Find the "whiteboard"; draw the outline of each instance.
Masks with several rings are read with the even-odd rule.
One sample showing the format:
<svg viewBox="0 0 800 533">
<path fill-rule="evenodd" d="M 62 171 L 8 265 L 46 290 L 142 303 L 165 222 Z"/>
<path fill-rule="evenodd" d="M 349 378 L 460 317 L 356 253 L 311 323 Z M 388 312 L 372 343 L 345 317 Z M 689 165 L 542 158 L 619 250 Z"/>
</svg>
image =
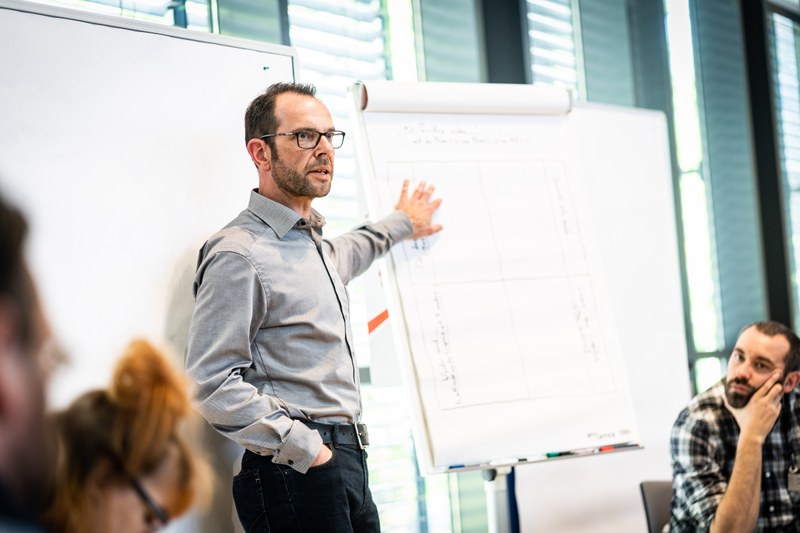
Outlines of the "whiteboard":
<svg viewBox="0 0 800 533">
<path fill-rule="evenodd" d="M 0 189 L 18 203 L 31 222 L 28 256 L 57 338 L 72 359 L 57 375 L 52 387 L 51 404 L 62 405 L 87 388 L 104 385 L 121 350 L 133 336 L 145 336 L 159 344 L 172 343 L 180 353 L 193 304 L 191 288 L 197 251 L 207 237 L 244 209 L 258 178 L 245 149 L 243 119 L 247 104 L 273 82 L 294 80 L 295 51 L 288 48 L 57 8 L 4 0 L 0 2 L 0 71 Z"/>
<path fill-rule="evenodd" d="M 636 254 L 635 232 L 644 229 L 648 238 L 663 239 L 665 246 L 662 259 L 678 274 L 674 219 L 632 220 L 597 196 L 618 197 L 625 194 L 626 180 L 650 180 L 662 191 L 672 190 L 665 120 L 660 113 L 604 106 L 573 105 L 567 92 L 558 88 L 508 85 L 369 82 L 353 88 L 359 170 L 373 214 L 392 209 L 403 179 L 433 183 L 444 202 L 436 217 L 445 230 L 434 236 L 394 247 L 385 275 L 389 313 L 415 409 L 415 438 L 422 468 L 429 473 L 595 455 L 608 451 L 638 449 L 640 443 L 624 357 L 621 348 L 615 307 L 619 286 L 611 290 L 608 268 L 625 270 L 625 254 Z M 622 290 L 646 295 L 648 286 L 632 284 Z M 679 276 L 666 280 L 680 297 Z M 647 320 L 645 306 L 633 327 Z M 624 123 L 609 136 L 609 125 Z M 670 318 L 682 324 L 680 311 Z M 644 142 L 647 150 L 630 150 Z M 671 193 L 662 200 L 671 206 Z"/>
</svg>

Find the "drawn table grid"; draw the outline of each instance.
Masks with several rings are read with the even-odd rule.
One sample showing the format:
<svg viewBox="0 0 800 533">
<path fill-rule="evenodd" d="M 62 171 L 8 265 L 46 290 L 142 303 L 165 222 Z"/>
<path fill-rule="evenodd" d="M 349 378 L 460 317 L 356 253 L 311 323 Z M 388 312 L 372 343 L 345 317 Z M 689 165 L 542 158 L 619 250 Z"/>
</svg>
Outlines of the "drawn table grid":
<svg viewBox="0 0 800 533">
<path fill-rule="evenodd" d="M 592 257 L 587 245 L 592 233 L 580 215 L 583 207 L 571 188 L 564 163 L 556 160 L 511 161 L 438 161 L 387 162 L 386 191 L 397 191 L 403 179 L 436 183 L 436 196 L 444 199 L 438 218 L 447 228 L 441 234 L 395 246 L 392 255 L 400 288 L 401 302 L 409 322 L 410 346 L 421 380 L 429 382 L 441 410 L 565 395 L 577 396 L 616 391 L 597 305 Z M 457 201 L 471 209 L 448 210 L 447 203 Z"/>
</svg>

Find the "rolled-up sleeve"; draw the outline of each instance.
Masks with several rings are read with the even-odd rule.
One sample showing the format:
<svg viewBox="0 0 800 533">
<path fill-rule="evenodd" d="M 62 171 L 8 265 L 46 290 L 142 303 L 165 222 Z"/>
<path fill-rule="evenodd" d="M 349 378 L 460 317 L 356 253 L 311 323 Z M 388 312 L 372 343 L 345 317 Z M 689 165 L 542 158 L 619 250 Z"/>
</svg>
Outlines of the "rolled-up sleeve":
<svg viewBox="0 0 800 533">
<path fill-rule="evenodd" d="M 280 401 L 244 380 L 243 374 L 253 367 L 256 334 L 268 311 L 269 297 L 252 262 L 242 254 L 232 251 L 217 251 L 203 258 L 198 268 L 195 280 L 195 307 L 189 334 L 186 363 L 187 374 L 194 383 L 196 408 L 217 431 L 255 453 L 274 456 L 273 462 L 290 465 L 299 472 L 305 472 L 319 453 L 322 443 L 320 436 L 300 422 L 291 419 L 285 407 Z"/>
<path fill-rule="evenodd" d="M 707 421 L 689 418 L 684 412 L 678 419 L 672 429 L 670 441 L 672 460 L 674 494 L 673 499 L 673 527 L 672 531 L 708 531 L 719 504 L 727 488 L 727 480 L 720 467 L 723 462 L 721 457 L 722 451 L 720 445 L 713 440 Z"/>
</svg>

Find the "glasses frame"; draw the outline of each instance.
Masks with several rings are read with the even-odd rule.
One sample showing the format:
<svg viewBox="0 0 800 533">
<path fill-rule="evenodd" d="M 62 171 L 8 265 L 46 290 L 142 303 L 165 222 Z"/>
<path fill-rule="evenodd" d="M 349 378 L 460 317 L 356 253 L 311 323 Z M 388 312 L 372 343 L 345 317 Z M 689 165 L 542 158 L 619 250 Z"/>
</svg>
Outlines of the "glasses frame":
<svg viewBox="0 0 800 533">
<path fill-rule="evenodd" d="M 294 136 L 298 146 L 300 149 L 309 150 L 316 148 L 323 137 L 326 138 L 334 149 L 340 148 L 343 144 L 346 134 L 344 131 L 338 130 L 332 130 L 324 132 L 308 129 L 303 129 L 292 132 L 274 133 L 264 134 L 259 138 L 263 140 L 270 137 L 285 136 Z M 316 141 L 313 146 L 302 146 L 300 143 L 300 138 L 297 136 L 302 133 L 315 133 L 318 135 Z M 337 147 L 334 143 L 334 139 L 338 139 L 341 139 Z"/>
<path fill-rule="evenodd" d="M 119 454 L 114 451 L 109 445 L 106 449 L 107 454 L 119 472 L 127 481 L 137 494 L 137 495 L 148 510 L 158 522 L 160 527 L 166 527 L 170 522 L 170 518 L 168 513 L 165 508 L 158 504 L 154 499 L 147 491 L 138 479 L 129 472 L 125 466 L 123 461 Z"/>
<path fill-rule="evenodd" d="M 170 521 L 169 515 L 165 509 L 155 501 L 142 485 L 138 479 L 130 475 L 126 475 L 130 484 L 141 500 L 156 519 L 161 527 L 166 527 Z"/>
</svg>

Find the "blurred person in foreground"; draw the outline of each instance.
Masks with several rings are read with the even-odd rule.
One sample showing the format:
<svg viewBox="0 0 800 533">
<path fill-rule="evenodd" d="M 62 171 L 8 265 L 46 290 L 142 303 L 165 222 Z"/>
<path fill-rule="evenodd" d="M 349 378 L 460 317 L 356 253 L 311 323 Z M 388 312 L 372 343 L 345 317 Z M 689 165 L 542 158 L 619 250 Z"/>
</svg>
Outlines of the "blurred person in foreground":
<svg viewBox="0 0 800 533">
<path fill-rule="evenodd" d="M 58 454 L 54 476 L 53 497 L 46 521 L 52 531 L 64 533 L 141 533 L 157 531 L 207 496 L 208 467 L 190 448 L 182 436 L 181 429 L 190 412 L 190 406 L 184 382 L 164 356 L 146 341 L 136 340 L 129 344 L 123 357 L 117 364 L 109 388 L 86 392 L 65 409 L 53 415 L 52 424 L 56 435 Z"/>
<path fill-rule="evenodd" d="M 35 523 L 36 505 L 49 466 L 44 421 L 46 369 L 48 363 L 49 331 L 33 281 L 24 260 L 24 246 L 27 233 L 27 222 L 21 213 L 0 195 L 0 531 L 9 532 L 40 531 Z"/>
</svg>

